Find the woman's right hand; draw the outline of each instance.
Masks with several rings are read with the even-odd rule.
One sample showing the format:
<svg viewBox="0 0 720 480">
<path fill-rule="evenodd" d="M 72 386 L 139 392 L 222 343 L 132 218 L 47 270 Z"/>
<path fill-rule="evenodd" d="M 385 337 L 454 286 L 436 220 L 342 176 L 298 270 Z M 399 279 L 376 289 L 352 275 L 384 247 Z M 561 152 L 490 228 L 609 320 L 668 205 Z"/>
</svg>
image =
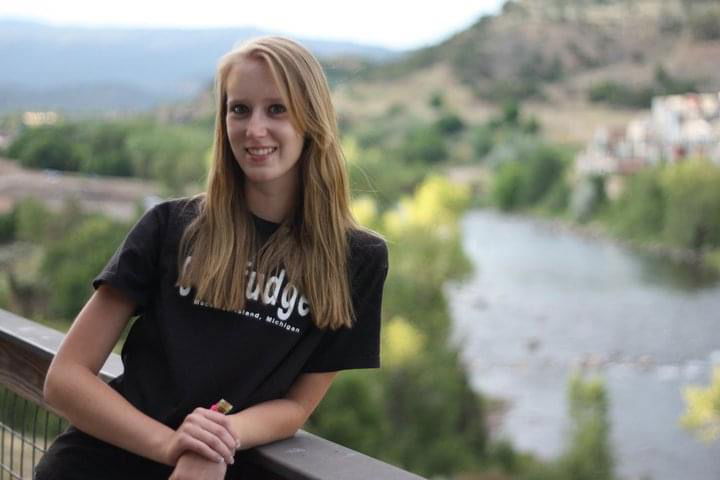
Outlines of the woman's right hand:
<svg viewBox="0 0 720 480">
<path fill-rule="evenodd" d="M 238 442 L 230 428 L 230 420 L 222 413 L 199 407 L 186 417 L 181 425 L 172 435 L 166 446 L 166 453 L 167 463 L 175 466 L 183 453 L 190 451 L 216 462 L 234 463 L 234 454 Z"/>
</svg>

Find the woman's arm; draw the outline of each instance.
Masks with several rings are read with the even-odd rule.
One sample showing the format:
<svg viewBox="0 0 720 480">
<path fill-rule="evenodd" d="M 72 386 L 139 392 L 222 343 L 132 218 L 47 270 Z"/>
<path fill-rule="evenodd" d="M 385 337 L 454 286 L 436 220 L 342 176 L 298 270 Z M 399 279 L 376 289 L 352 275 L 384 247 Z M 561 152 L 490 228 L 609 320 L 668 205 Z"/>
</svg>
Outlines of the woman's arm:
<svg viewBox="0 0 720 480">
<path fill-rule="evenodd" d="M 49 368 L 44 387 L 44 395 L 47 402 L 79 429 L 106 442 L 161 463 L 173 465 L 184 451 L 191 450 L 217 461 L 227 449 L 226 458 L 232 459 L 231 451 L 216 438 L 225 434 L 225 444 L 234 445 L 235 439 L 215 423 L 200 417 L 194 426 L 189 426 L 185 429 L 195 429 L 189 433 L 173 430 L 139 411 L 123 397 L 99 378 L 98 373 L 121 334 L 136 305 L 121 292 L 107 285 L 102 285 L 93 295 L 77 317 L 62 343 Z M 216 431 L 214 435 L 200 427 L 203 421 Z M 197 439 L 205 435 L 205 442 Z"/>
<path fill-rule="evenodd" d="M 285 398 L 263 402 L 226 417 L 228 424 L 234 435 L 240 442 L 237 449 L 246 449 L 292 436 L 304 424 L 328 390 L 337 372 L 303 374 L 294 383 Z M 190 452 L 182 456 L 169 480 L 180 480 L 201 478 L 214 479 L 222 479 L 225 473 L 224 466 L 218 466 Z"/>
<path fill-rule="evenodd" d="M 281 439 L 291 437 L 307 420 L 327 392 L 337 372 L 313 373 L 302 374 L 293 384 L 285 398 L 264 402 L 228 416 L 234 434 L 240 441 L 239 449 L 246 449 Z"/>
</svg>

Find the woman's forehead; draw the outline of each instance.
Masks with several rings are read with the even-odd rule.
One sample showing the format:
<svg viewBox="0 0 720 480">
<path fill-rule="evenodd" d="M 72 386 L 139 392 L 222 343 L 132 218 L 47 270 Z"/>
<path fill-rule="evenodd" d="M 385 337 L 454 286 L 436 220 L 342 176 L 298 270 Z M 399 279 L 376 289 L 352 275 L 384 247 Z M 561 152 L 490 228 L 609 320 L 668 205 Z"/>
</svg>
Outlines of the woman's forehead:
<svg viewBox="0 0 720 480">
<path fill-rule="evenodd" d="M 226 92 L 229 100 L 234 99 L 241 99 L 247 97 L 256 100 L 282 100 L 282 94 L 273 76 L 270 68 L 264 60 L 252 58 L 244 57 L 232 63 L 228 71 L 226 81 Z"/>
</svg>

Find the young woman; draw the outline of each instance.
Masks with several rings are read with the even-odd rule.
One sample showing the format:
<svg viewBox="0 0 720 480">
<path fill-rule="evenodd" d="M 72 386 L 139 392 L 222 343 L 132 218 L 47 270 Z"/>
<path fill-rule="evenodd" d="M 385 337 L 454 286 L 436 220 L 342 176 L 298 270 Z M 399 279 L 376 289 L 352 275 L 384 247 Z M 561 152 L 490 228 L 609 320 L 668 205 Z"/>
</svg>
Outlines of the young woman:
<svg viewBox="0 0 720 480">
<path fill-rule="evenodd" d="M 244 462 L 237 451 L 291 436 L 301 427 L 326 393 L 338 370 L 378 367 L 381 297 L 387 270 L 387 250 L 383 240 L 356 225 L 349 208 L 348 182 L 326 79 L 319 63 L 305 48 L 286 38 L 268 37 L 252 40 L 224 56 L 219 63 L 216 85 L 218 98 L 213 161 L 205 195 L 160 203 L 142 217 L 93 284 L 96 291 L 75 320 L 48 371 L 45 387 L 46 400 L 74 425 L 57 439 L 36 468 L 36 480 L 95 479 L 209 479 L 240 478 Z M 107 385 L 96 376 L 131 317 L 137 315 L 122 352 L 124 374 Z M 227 416 L 209 408 L 222 397 L 235 406 Z"/>
</svg>

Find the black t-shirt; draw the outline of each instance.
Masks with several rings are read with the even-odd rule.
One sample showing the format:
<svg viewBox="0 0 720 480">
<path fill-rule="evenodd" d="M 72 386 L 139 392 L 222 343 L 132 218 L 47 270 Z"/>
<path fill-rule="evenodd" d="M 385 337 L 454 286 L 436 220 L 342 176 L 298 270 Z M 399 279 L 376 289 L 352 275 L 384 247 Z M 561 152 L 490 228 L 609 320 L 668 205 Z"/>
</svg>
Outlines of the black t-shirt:
<svg viewBox="0 0 720 480">
<path fill-rule="evenodd" d="M 177 428 L 191 411 L 198 406 L 208 407 L 222 397 L 234 405 L 236 411 L 264 401 L 283 397 L 301 373 L 379 367 L 380 322 L 382 291 L 387 272 L 387 247 L 381 239 L 359 229 L 350 233 L 349 273 L 352 303 L 356 319 L 352 327 L 335 330 L 321 330 L 314 326 L 310 306 L 305 296 L 288 279 L 284 269 L 270 277 L 261 292 L 251 264 L 245 273 L 248 277 L 245 308 L 237 311 L 222 310 L 195 300 L 194 289 L 177 286 L 179 243 L 185 228 L 197 213 L 197 201 L 175 200 L 158 204 L 142 217 L 93 283 L 95 288 L 106 283 L 125 293 L 137 304 L 136 318 L 122 350 L 124 373 L 109 384 L 139 410 L 173 428 Z M 255 217 L 255 226 L 261 238 L 268 238 L 279 225 Z"/>
</svg>

